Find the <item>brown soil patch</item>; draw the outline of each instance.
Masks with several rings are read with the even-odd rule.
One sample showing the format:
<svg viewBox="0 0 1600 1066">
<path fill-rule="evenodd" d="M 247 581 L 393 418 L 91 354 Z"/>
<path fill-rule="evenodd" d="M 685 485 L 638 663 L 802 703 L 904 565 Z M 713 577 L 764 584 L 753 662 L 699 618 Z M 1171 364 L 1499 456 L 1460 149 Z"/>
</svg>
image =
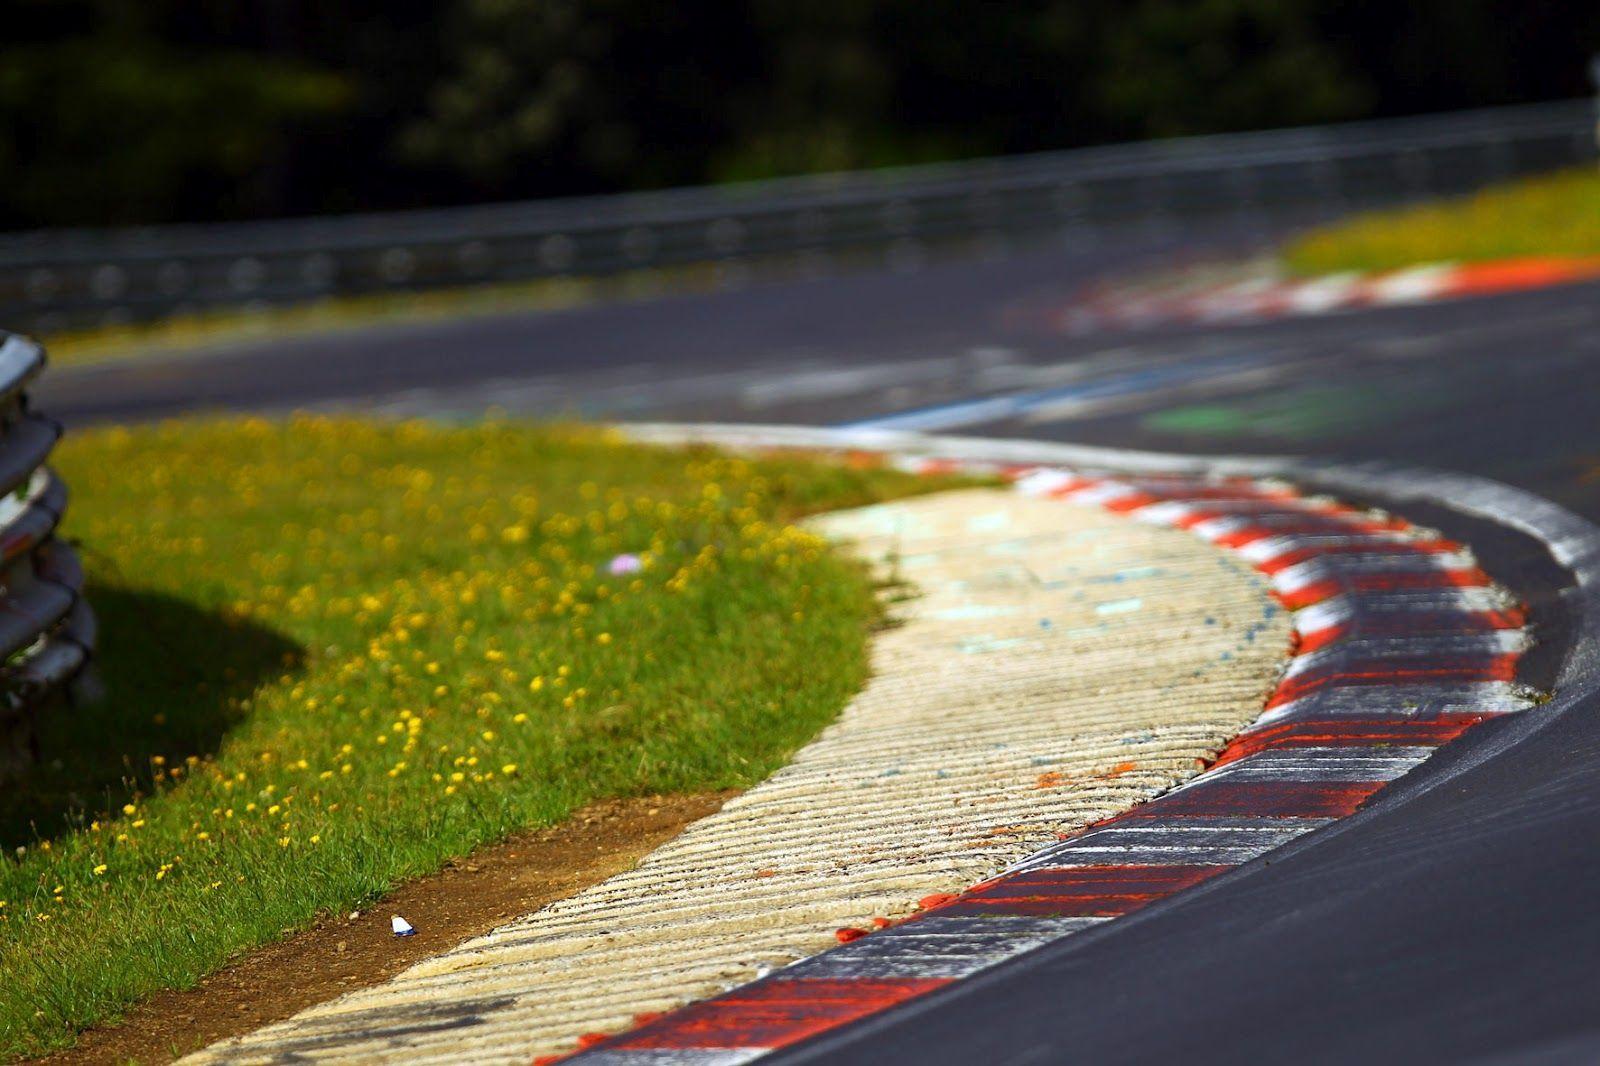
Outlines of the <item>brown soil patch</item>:
<svg viewBox="0 0 1600 1066">
<path fill-rule="evenodd" d="M 455 861 L 438 874 L 410 882 L 358 914 L 324 918 L 312 928 L 244 956 L 190 990 L 160 992 L 128 1012 L 119 1023 L 82 1032 L 75 1047 L 32 1061 L 52 1065 L 163 1063 L 221 1039 L 242 1034 L 347 992 L 381 983 L 411 965 L 624 870 L 693 821 L 717 810 L 733 793 L 606 801 L 583 809 L 562 825 L 519 835 Z M 401 914 L 418 929 L 414 937 L 394 937 L 389 923 L 392 914 Z"/>
</svg>

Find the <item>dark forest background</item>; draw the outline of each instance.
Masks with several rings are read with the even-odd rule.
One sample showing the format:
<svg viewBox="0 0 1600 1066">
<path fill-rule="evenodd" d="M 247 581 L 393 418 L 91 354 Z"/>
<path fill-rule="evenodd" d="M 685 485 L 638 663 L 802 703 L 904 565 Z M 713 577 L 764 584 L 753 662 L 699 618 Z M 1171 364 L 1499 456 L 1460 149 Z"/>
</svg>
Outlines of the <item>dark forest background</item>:
<svg viewBox="0 0 1600 1066">
<path fill-rule="evenodd" d="M 1585 0 L 806 0 L 136 0 L 7 0 L 0 35 L 0 228 L 259 217 L 623 190 L 1559 98 L 1587 93 L 1586 60 L 1600 45 L 1600 4 Z"/>
</svg>

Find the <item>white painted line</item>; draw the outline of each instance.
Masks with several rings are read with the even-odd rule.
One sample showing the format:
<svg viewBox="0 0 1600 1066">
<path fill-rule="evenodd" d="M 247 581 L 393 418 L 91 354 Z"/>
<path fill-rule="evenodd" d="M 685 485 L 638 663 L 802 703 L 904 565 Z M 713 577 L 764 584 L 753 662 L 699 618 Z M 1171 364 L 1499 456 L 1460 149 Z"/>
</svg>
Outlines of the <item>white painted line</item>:
<svg viewBox="0 0 1600 1066">
<path fill-rule="evenodd" d="M 1453 264 L 1434 264 L 1401 270 L 1369 280 L 1367 285 L 1372 301 L 1381 304 L 1403 304 L 1423 302 L 1436 298 L 1445 292 L 1454 270 Z"/>
</svg>

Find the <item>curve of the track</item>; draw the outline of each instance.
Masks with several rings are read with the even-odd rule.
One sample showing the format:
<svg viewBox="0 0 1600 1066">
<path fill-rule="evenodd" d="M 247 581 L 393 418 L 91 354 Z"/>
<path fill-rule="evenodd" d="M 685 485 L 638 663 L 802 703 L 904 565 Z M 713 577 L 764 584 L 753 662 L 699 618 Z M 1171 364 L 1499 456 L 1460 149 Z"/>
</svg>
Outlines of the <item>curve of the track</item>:
<svg viewBox="0 0 1600 1066">
<path fill-rule="evenodd" d="M 1552 705 L 1468 735 L 1334 830 L 1308 836 L 1235 873 L 1070 944 L 1042 949 L 941 994 L 780 1054 L 774 1062 L 869 1063 L 894 1059 L 936 1064 L 1059 1062 L 1600 1062 L 1599 982 L 1593 964 L 1600 937 L 1590 889 L 1600 875 L 1600 702 L 1595 683 L 1595 567 L 1600 531 L 1590 525 L 1577 581 L 1535 537 L 1441 506 L 1432 517 L 1473 541 L 1489 568 L 1510 576 L 1533 596 L 1550 651 L 1576 653 L 1565 663 Z"/>
<path fill-rule="evenodd" d="M 1242 326 L 1068 338 L 1042 327 L 1040 315 L 1100 271 L 1148 265 L 1176 254 L 1168 245 L 1035 250 L 995 261 L 948 262 L 907 274 L 859 274 L 601 307 L 282 341 L 218 355 L 48 376 L 38 402 L 76 424 L 212 409 L 347 408 L 439 415 L 486 410 L 834 424 L 921 410 L 939 430 L 1198 452 L 1293 452 L 1320 458 L 1391 460 L 1487 475 L 1600 519 L 1600 285 Z M 1583 702 L 1537 720 L 1482 729 L 1437 757 L 1418 780 L 1391 790 L 1349 826 L 1059 951 L 1045 951 L 868 1026 L 788 1053 L 797 1060 L 962 1062 L 1185 1061 L 1600 1061 L 1600 918 L 1591 887 L 1600 882 L 1600 701 Z M 1472 542 L 1496 576 L 1535 601 L 1547 641 L 1541 668 L 1555 676 L 1573 578 L 1535 539 L 1442 505 L 1429 520 Z M 962 406 L 976 397 L 1007 399 L 997 407 Z"/>
<path fill-rule="evenodd" d="M 785 1063 L 1153 1062 L 1317 1062 L 1600 1061 L 1600 1017 L 1592 1010 L 1600 984 L 1592 965 L 1600 924 L 1589 902 L 1600 860 L 1600 527 L 1530 494 L 1484 479 L 1380 463 L 1354 465 L 1226 458 L 1216 473 L 1273 473 L 1421 519 L 1472 545 L 1486 569 L 1525 597 L 1539 644 L 1519 668 L 1519 680 L 1554 694 L 1548 704 L 1470 732 L 1347 819 L 1127 918 L 1033 952 L 909 1004 L 779 1051 L 770 1061 Z M 862 437 L 846 443 L 1006 461 L 1190 469 L 1196 459 L 959 437 L 928 443 Z"/>
</svg>

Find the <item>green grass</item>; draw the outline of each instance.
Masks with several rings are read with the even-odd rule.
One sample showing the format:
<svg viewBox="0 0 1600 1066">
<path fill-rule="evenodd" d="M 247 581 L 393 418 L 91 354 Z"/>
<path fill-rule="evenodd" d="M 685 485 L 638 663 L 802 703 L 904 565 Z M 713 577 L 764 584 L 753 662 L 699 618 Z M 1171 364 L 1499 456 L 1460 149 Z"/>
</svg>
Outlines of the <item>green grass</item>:
<svg viewBox="0 0 1600 1066">
<path fill-rule="evenodd" d="M 1418 207 L 1371 213 L 1313 230 L 1287 245 L 1282 258 L 1291 271 L 1308 275 L 1347 271 L 1376 271 L 1441 261 L 1475 261 L 1527 257 L 1600 257 L 1600 171 L 1585 169 L 1537 177 L 1492 188 L 1472 196 Z"/>
<path fill-rule="evenodd" d="M 106 1019 L 155 988 L 188 986 L 235 954 L 362 902 L 517 828 L 552 824 L 598 797 L 745 787 L 767 775 L 839 710 L 866 675 L 865 638 L 878 613 L 867 574 L 788 521 L 805 513 L 925 490 L 937 482 L 799 458 L 749 461 L 704 450 L 659 450 L 627 445 L 598 430 L 493 424 L 467 428 L 302 419 L 284 423 L 206 421 L 72 434 L 55 464 L 75 492 L 67 532 L 81 539 L 103 632 L 101 666 L 110 698 L 91 708 L 54 708 L 41 721 L 44 762 L 33 778 L 0 793 L 6 852 L 0 870 L 0 1053 L 15 1056 L 69 1043 L 76 1028 Z M 643 554 L 643 572 L 614 578 L 605 566 L 623 551 Z"/>
</svg>

